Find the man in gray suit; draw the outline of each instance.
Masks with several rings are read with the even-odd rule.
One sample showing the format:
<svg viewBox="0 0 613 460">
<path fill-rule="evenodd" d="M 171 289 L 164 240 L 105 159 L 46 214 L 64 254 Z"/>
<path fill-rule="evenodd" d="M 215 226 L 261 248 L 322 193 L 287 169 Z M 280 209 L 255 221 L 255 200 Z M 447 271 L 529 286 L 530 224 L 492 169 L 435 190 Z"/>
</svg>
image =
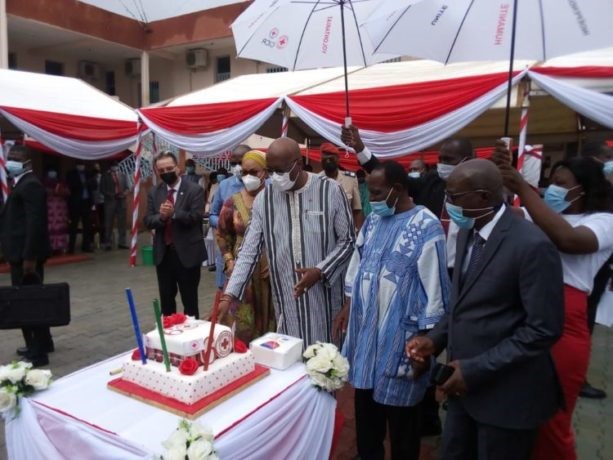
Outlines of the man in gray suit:
<svg viewBox="0 0 613 460">
<path fill-rule="evenodd" d="M 202 211 L 204 207 L 204 192 L 202 188 L 191 182 L 181 179 L 175 156 L 170 152 L 159 154 L 155 161 L 155 169 L 162 181 L 149 192 L 148 201 L 148 209 L 144 222 L 147 228 L 155 231 L 154 244 L 154 257 L 156 266 L 162 311 L 164 315 L 176 314 L 176 303 L 175 298 L 178 290 L 181 296 L 185 314 L 198 318 L 198 290 L 202 262 L 206 257 L 202 227 Z"/>
<path fill-rule="evenodd" d="M 412 339 L 407 345 L 406 352 L 418 368 L 430 357 L 446 348 L 452 374 L 441 387 L 448 397 L 448 411 L 443 436 L 443 459 L 514 459 L 529 459 L 538 427 L 555 413 L 561 403 L 561 393 L 549 349 L 561 335 L 563 324 L 563 284 L 560 258 L 555 247 L 538 227 L 516 215 L 503 204 L 502 179 L 494 164 L 487 160 L 471 160 L 457 166 L 448 180 L 445 205 L 450 216 L 461 229 L 459 233 L 449 312 L 428 335 Z"/>
<path fill-rule="evenodd" d="M 126 199 L 130 188 L 127 175 L 119 170 L 119 166 L 117 161 L 113 161 L 108 171 L 102 177 L 100 186 L 102 195 L 104 196 L 104 237 L 103 245 L 105 250 L 111 250 L 112 246 L 113 222 L 116 218 L 117 224 L 118 238 L 117 242 L 120 249 L 128 249 L 126 238 Z"/>
</svg>

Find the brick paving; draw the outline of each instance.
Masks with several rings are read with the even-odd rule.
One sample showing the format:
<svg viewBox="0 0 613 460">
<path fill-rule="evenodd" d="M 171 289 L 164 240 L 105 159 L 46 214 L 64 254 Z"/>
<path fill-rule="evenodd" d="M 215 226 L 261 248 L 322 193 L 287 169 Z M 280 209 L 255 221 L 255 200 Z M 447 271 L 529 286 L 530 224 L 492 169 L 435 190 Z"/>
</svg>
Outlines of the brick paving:
<svg viewBox="0 0 613 460">
<path fill-rule="evenodd" d="M 132 288 L 143 328 L 153 327 L 152 299 L 158 296 L 154 268 L 140 265 L 134 268 L 127 266 L 128 252 L 124 251 L 98 252 L 88 261 L 67 265 L 49 267 L 46 271 L 46 282 L 68 281 L 71 285 L 72 319 L 70 326 L 52 329 L 56 351 L 50 355 L 50 368 L 56 378 L 66 375 L 76 370 L 135 347 L 124 290 L 127 286 Z M 607 435 L 607 429 L 613 425 L 613 387 L 610 383 L 613 376 L 613 367 L 610 363 L 610 357 L 613 350 L 613 331 L 597 325 L 593 343 L 592 360 L 589 373 L 590 382 L 600 388 L 605 388 L 612 396 L 602 401 L 580 400 L 574 420 L 576 429 L 579 458 L 588 460 L 613 458 L 613 437 Z M 335 460 L 349 460 L 355 457 L 355 424 L 353 410 L 352 390 L 346 387 L 339 395 L 339 407 L 346 419 L 335 455 Z M 20 331 L 0 331 L 0 363 L 7 363 L 16 359 L 15 349 L 23 344 Z M 207 313 L 212 305 L 214 294 L 214 274 L 203 268 L 200 289 L 201 314 Z M 440 445 L 440 437 L 432 437 L 423 439 L 421 460 L 435 459 Z M 6 459 L 3 425 L 0 434 L 0 460 Z M 10 277 L 0 273 L 0 285 L 10 285 Z"/>
</svg>

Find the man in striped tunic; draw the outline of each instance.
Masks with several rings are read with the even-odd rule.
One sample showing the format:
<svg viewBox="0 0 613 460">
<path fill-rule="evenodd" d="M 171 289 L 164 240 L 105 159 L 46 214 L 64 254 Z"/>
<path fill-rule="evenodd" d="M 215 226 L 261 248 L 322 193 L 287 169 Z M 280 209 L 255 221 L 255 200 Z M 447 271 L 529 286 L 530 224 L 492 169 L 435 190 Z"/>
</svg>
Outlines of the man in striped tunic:
<svg viewBox="0 0 613 460">
<path fill-rule="evenodd" d="M 299 144 L 288 138 L 279 138 L 271 144 L 267 156 L 268 173 L 272 175 L 272 182 L 257 196 L 253 206 L 251 219 L 233 271 L 219 306 L 219 317 L 223 318 L 232 303 L 242 298 L 246 286 L 262 250 L 266 251 L 270 265 L 270 277 L 278 328 L 278 332 L 302 338 L 306 346 L 318 341 L 331 342 L 332 323 L 343 302 L 343 278 L 354 247 L 354 226 L 347 200 L 339 184 L 335 181 L 303 171 Z"/>
</svg>

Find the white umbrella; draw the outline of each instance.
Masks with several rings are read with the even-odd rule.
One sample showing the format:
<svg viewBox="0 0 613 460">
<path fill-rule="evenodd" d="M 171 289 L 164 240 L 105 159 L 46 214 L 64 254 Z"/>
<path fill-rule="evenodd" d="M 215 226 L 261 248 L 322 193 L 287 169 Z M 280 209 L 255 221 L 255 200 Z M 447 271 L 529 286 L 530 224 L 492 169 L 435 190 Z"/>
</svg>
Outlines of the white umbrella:
<svg viewBox="0 0 613 460">
<path fill-rule="evenodd" d="M 417 3 L 405 0 L 387 0 L 363 25 L 376 53 L 396 53 L 440 61 L 445 63 L 482 60 L 509 60 L 510 64 L 505 125 L 505 137 L 508 133 L 508 121 L 511 79 L 514 58 L 537 60 L 546 60 L 557 56 L 606 47 L 613 45 L 613 0 L 425 0 Z"/>
<path fill-rule="evenodd" d="M 369 40 L 363 37 L 359 25 L 381 4 L 382 0 L 257 0 L 236 19 L 232 26 L 238 56 L 275 64 L 293 70 L 338 66 L 343 65 L 345 70 L 345 89 L 348 90 L 347 73 L 347 66 L 365 66 L 392 58 L 398 55 L 381 53 L 375 56 Z M 346 104 L 347 117 L 349 115 L 349 104 L 347 95 Z"/>
</svg>

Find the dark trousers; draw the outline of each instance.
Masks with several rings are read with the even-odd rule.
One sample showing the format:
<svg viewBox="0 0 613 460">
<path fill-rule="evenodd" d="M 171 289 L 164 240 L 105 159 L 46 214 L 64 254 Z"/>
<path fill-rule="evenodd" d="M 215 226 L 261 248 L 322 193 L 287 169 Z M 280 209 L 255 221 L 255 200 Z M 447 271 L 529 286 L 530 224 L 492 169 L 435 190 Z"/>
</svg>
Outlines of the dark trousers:
<svg viewBox="0 0 613 460">
<path fill-rule="evenodd" d="M 442 460 L 530 460 L 536 436 L 537 429 L 523 430 L 515 430 L 496 427 L 479 423 L 468 414 L 459 400 L 451 397 L 448 401 L 446 420 L 443 435 Z"/>
<path fill-rule="evenodd" d="M 104 226 L 105 238 L 103 242 L 106 247 L 110 247 L 112 243 L 113 227 L 113 222 L 116 218 L 117 225 L 118 237 L 117 242 L 118 246 L 127 246 L 126 235 L 126 231 L 127 227 L 126 222 L 126 205 L 125 198 L 111 200 L 107 198 L 104 204 Z"/>
<path fill-rule="evenodd" d="M 421 413 L 421 406 L 403 407 L 384 405 L 373 400 L 373 390 L 355 389 L 355 416 L 358 453 L 361 460 L 381 460 L 385 459 L 384 450 L 384 442 L 387 430 L 389 430 L 392 460 L 418 460 L 420 451 Z"/>
<path fill-rule="evenodd" d="M 82 250 L 91 250 L 93 237 L 92 233 L 91 218 L 91 201 L 82 201 L 77 203 L 71 203 L 69 207 L 69 217 L 70 221 L 69 228 L 69 252 L 74 252 L 75 248 L 77 231 L 79 223 L 81 221 L 82 229 Z"/>
<path fill-rule="evenodd" d="M 175 296 L 179 291 L 184 308 L 185 314 L 199 319 L 198 302 L 198 290 L 201 274 L 201 265 L 196 265 L 195 267 L 187 268 L 183 266 L 177 255 L 174 245 L 168 245 L 166 249 L 164 256 L 160 264 L 156 266 L 161 305 L 162 314 L 166 316 L 177 312 Z"/>
<path fill-rule="evenodd" d="M 22 333 L 31 358 L 37 358 L 46 355 L 46 349 L 51 344 L 52 340 L 49 327 L 45 326 L 32 327 L 22 328 Z M 11 282 L 13 286 L 21 286 L 23 284 L 23 277 L 24 275 L 22 263 L 10 263 L 11 273 Z M 43 262 L 37 262 L 35 270 L 39 278 L 39 283 L 43 284 L 44 275 Z M 36 284 L 28 280 L 26 284 Z"/>
</svg>

